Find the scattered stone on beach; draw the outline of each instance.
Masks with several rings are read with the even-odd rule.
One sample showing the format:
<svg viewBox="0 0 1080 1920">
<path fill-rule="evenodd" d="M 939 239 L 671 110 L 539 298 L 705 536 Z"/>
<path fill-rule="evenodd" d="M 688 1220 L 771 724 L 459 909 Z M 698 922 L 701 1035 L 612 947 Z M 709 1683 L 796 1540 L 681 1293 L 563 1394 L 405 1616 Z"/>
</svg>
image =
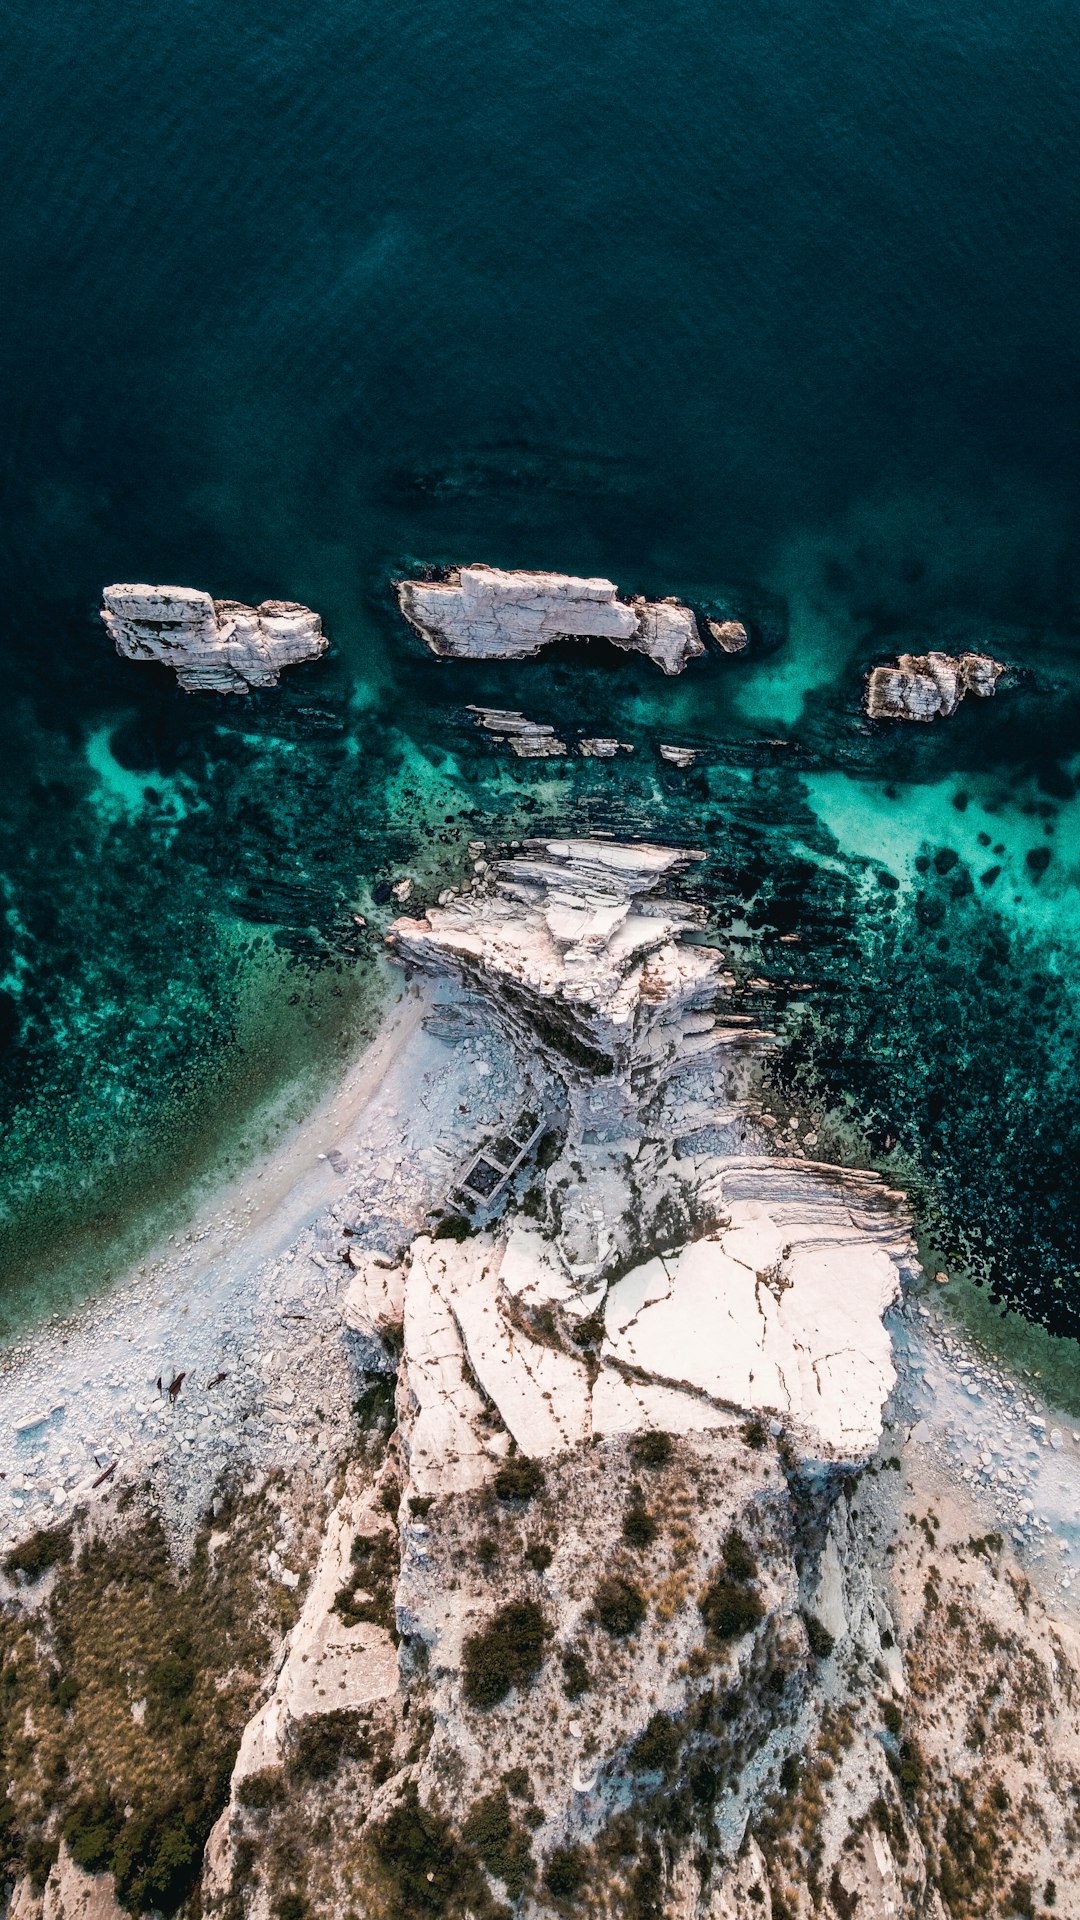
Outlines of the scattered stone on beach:
<svg viewBox="0 0 1080 1920">
<path fill-rule="evenodd" d="M 708 619 L 707 626 L 710 634 L 725 653 L 734 654 L 745 650 L 749 643 L 749 636 L 745 625 L 741 622 L 733 620 L 717 621 Z"/>
<path fill-rule="evenodd" d="M 866 711 L 872 719 L 898 719 L 920 722 L 951 716 L 967 693 L 986 699 L 994 694 L 998 678 L 1006 671 L 1005 665 L 986 655 L 967 652 L 955 657 L 933 651 L 924 656 L 900 655 L 897 666 L 877 666 L 868 673 L 866 684 Z"/>
<path fill-rule="evenodd" d="M 672 597 L 650 602 L 640 597 L 620 600 L 615 584 L 603 578 L 584 578 L 545 572 L 502 570 L 482 564 L 452 569 L 442 580 L 398 582 L 397 593 L 401 612 L 434 652 L 447 657 L 479 659 L 532 657 L 553 640 L 576 637 L 605 639 L 623 650 L 643 653 L 669 675 L 681 673 L 689 661 L 705 652 L 693 611 Z"/>
<path fill-rule="evenodd" d="M 529 759 L 564 756 L 567 751 L 565 742 L 558 738 L 553 727 L 547 723 L 533 722 L 517 711 L 468 706 L 467 711 L 471 713 L 479 726 L 509 747 L 516 756 Z"/>
<path fill-rule="evenodd" d="M 214 600 L 208 593 L 191 588 L 117 583 L 104 589 L 101 618 L 121 657 L 138 661 L 155 661 L 172 667 L 183 690 L 237 693 L 276 685 L 282 668 L 319 657 L 329 646 L 318 614 L 295 602 L 265 601 L 256 608 L 236 601 Z"/>
<path fill-rule="evenodd" d="M 693 765 L 698 756 L 698 750 L 666 743 L 660 743 L 659 750 L 662 759 L 680 769 L 686 769 Z"/>
</svg>

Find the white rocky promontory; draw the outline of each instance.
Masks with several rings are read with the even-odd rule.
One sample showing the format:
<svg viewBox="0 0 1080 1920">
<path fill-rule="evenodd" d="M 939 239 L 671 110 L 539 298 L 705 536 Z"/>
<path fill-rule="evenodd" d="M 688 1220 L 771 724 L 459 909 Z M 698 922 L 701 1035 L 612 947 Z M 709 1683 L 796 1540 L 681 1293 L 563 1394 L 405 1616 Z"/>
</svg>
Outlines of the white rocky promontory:
<svg viewBox="0 0 1080 1920">
<path fill-rule="evenodd" d="M 897 667 L 879 666 L 869 672 L 866 685 L 866 708 L 870 718 L 929 722 L 936 718 L 950 716 L 968 692 L 982 699 L 994 695 L 997 680 L 1007 668 L 988 655 L 967 652 L 955 657 L 936 651 L 923 656 L 900 654 Z"/>
<path fill-rule="evenodd" d="M 670 1153 L 670 1141 L 695 1132 L 690 1114 L 737 1122 L 739 1072 L 757 1036 L 723 1000 L 735 985 L 718 950 L 685 937 L 702 928 L 703 910 L 658 891 L 695 857 L 682 849 L 581 840 L 528 842 L 471 892 L 420 920 L 397 920 L 388 935 L 399 956 L 481 994 L 525 1059 L 551 1076 L 540 1099 L 565 1128 L 562 1152 L 545 1175 L 541 1225 L 481 1233 L 462 1247 L 419 1242 L 406 1266 L 404 1287 L 405 1373 L 422 1493 L 444 1488 L 448 1453 L 473 1486 L 496 1469 L 498 1451 L 462 1399 L 468 1379 L 480 1383 L 516 1444 L 537 1458 L 609 1434 L 657 1425 L 679 1432 L 713 1429 L 731 1417 L 765 1413 L 782 1419 L 807 1454 L 818 1459 L 860 1458 L 875 1445 L 894 1376 L 883 1315 L 896 1300 L 912 1249 L 908 1228 L 875 1178 L 743 1150 Z M 567 1346 L 560 1357 L 531 1339 L 521 1311 L 556 1310 L 568 1321 L 602 1312 L 605 1331 L 598 1372 Z M 683 1243 L 654 1249 L 642 1244 L 640 1222 L 658 1212 L 682 1224 Z M 423 1311 L 409 1306 L 419 1285 Z M 452 1445 L 430 1440 L 453 1430 Z"/>
<path fill-rule="evenodd" d="M 693 612 L 676 600 L 619 599 L 616 586 L 604 578 L 583 578 L 544 572 L 505 571 L 480 564 L 453 570 L 443 581 L 399 581 L 397 591 L 401 611 L 434 653 L 449 657 L 475 659 L 512 659 L 533 656 L 552 641 L 565 637 L 604 638 L 623 650 L 644 653 L 668 675 L 676 675 L 705 650 Z"/>
<path fill-rule="evenodd" d="M 208 593 L 191 588 L 117 583 L 104 589 L 101 618 L 120 655 L 126 659 L 155 661 L 172 667 L 185 691 L 241 692 L 276 685 L 282 668 L 319 657 L 329 646 L 318 614 L 295 602 L 265 601 L 256 608 L 236 601 L 214 600 Z"/>
</svg>

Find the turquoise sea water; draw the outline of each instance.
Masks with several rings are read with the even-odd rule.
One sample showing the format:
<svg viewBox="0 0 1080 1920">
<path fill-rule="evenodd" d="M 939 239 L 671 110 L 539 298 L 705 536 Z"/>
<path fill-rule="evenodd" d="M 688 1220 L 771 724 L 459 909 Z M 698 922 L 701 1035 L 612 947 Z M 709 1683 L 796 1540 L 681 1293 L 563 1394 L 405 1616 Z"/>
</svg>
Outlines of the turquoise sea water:
<svg viewBox="0 0 1080 1920">
<path fill-rule="evenodd" d="M 936 1249 L 1060 1332 L 1080 1330 L 1075 1177 L 1080 718 L 1078 559 L 1080 20 L 1073 6 L 891 0 L 637 4 L 311 5 L 13 0 L 0 31 L 3 311 L 0 327 L 0 1111 L 5 1131 L 0 1266 L 6 1320 L 98 1282 L 201 1174 L 257 1151 L 268 1127 L 323 1082 L 374 1015 L 386 884 L 404 870 L 438 886 L 478 838 L 553 824 L 690 840 L 712 855 L 701 883 L 746 967 L 777 978 L 767 1009 L 790 1041 L 777 1080 L 912 1178 Z M 589 572 L 749 620 L 750 657 L 700 662 L 678 682 L 598 648 L 479 670 L 431 661 L 395 614 L 391 578 L 418 565 L 475 559 Z M 94 617 L 105 581 L 185 581 L 224 596 L 299 598 L 323 612 L 333 652 L 270 693 L 235 702 L 181 695 L 164 672 L 117 661 Z M 969 702 L 946 727 L 871 730 L 858 709 L 868 662 L 929 645 L 987 645 L 1012 667 L 993 705 Z M 512 764 L 470 726 L 468 701 L 515 706 L 577 732 L 616 731 L 637 749 L 619 763 Z M 688 775 L 662 766 L 658 738 L 705 749 Z"/>
</svg>

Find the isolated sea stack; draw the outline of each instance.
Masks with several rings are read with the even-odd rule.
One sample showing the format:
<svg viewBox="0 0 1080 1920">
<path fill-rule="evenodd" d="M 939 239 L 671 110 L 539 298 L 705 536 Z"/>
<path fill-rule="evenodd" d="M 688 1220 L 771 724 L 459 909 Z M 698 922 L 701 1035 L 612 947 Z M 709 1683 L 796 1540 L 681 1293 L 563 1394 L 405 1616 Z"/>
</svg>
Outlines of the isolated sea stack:
<svg viewBox="0 0 1080 1920">
<path fill-rule="evenodd" d="M 183 690 L 237 693 L 276 685 L 282 668 L 319 657 L 329 646 L 318 614 L 298 603 L 266 600 L 257 607 L 234 601 L 213 599 L 207 592 L 184 587 L 116 584 L 104 589 L 101 618 L 121 657 L 159 662 L 172 667 Z"/>
<path fill-rule="evenodd" d="M 1006 666 L 987 655 L 967 652 L 955 657 L 937 651 L 924 656 L 900 655 L 897 666 L 876 666 L 866 677 L 866 711 L 872 719 L 897 719 L 924 722 L 951 715 L 968 692 L 982 699 L 994 695 L 997 681 Z"/>
<path fill-rule="evenodd" d="M 582 578 L 546 572 L 504 571 L 480 564 L 452 570 L 441 581 L 399 581 L 397 591 L 401 611 L 434 653 L 447 657 L 473 659 L 513 659 L 533 656 L 551 642 L 568 637 L 605 639 L 623 650 L 639 652 L 655 662 L 665 674 L 676 675 L 705 650 L 693 611 L 676 600 L 619 599 L 616 585 L 604 578 Z"/>
</svg>

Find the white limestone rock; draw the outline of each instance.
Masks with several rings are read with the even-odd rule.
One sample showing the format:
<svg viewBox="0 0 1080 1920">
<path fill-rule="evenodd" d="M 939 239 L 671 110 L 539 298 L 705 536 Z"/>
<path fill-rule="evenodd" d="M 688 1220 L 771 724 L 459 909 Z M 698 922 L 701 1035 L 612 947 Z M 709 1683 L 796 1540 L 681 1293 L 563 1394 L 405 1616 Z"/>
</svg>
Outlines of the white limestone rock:
<svg viewBox="0 0 1080 1920">
<path fill-rule="evenodd" d="M 397 591 L 401 612 L 434 652 L 447 657 L 479 659 L 532 657 L 553 640 L 568 637 L 602 637 L 622 649 L 646 654 L 668 675 L 677 674 L 705 650 L 692 611 L 676 601 L 620 600 L 614 583 L 601 578 L 584 578 L 545 572 L 513 571 L 475 565 L 452 570 L 444 580 L 398 582 Z"/>
<path fill-rule="evenodd" d="M 490 1253 L 476 1242 L 466 1242 L 462 1250 L 452 1241 L 435 1242 L 423 1235 L 413 1243 L 406 1275 L 404 1311 L 404 1355 L 398 1393 L 400 1431 L 412 1490 L 423 1497 L 482 1486 L 495 1472 L 500 1450 L 488 1447 L 495 1430 L 487 1423 L 488 1405 L 471 1381 L 464 1343 L 452 1304 L 455 1289 L 462 1285 L 462 1267 Z"/>
<path fill-rule="evenodd" d="M 853 1230 L 849 1244 L 800 1246 L 793 1228 L 768 1235 L 775 1253 L 771 1265 L 759 1270 L 737 1255 L 738 1232 L 698 1240 L 664 1261 L 652 1260 L 614 1284 L 606 1302 L 604 1358 L 673 1386 L 690 1389 L 725 1407 L 781 1416 L 816 1457 L 854 1458 L 872 1450 L 880 1434 L 882 1409 L 895 1380 L 889 1337 L 881 1316 L 900 1294 L 897 1265 L 883 1248 L 869 1246 Z"/>
<path fill-rule="evenodd" d="M 746 627 L 742 622 L 733 620 L 719 621 L 709 620 L 707 624 L 709 632 L 724 652 L 731 654 L 742 652 L 748 647 L 749 637 Z"/>
<path fill-rule="evenodd" d="M 558 737 L 550 724 L 531 721 L 518 711 L 469 706 L 467 710 L 482 728 L 510 747 L 511 751 L 518 757 L 533 759 L 564 756 L 567 751 L 566 744 Z"/>
<path fill-rule="evenodd" d="M 993 696 L 998 678 L 1007 670 L 1003 664 L 986 655 L 966 652 L 956 657 L 933 651 L 924 656 L 900 655 L 897 667 L 879 666 L 869 672 L 866 685 L 866 710 L 872 719 L 900 719 L 924 723 L 951 715 L 968 692 L 982 699 Z"/>
<path fill-rule="evenodd" d="M 342 1318 L 347 1327 L 371 1345 L 377 1355 L 382 1348 L 382 1343 L 400 1331 L 404 1310 L 404 1275 L 402 1265 L 385 1252 L 350 1249 L 347 1258 L 353 1271 L 340 1303 Z"/>
<path fill-rule="evenodd" d="M 680 769 L 686 769 L 693 765 L 698 756 L 698 750 L 666 743 L 660 743 L 659 750 L 661 758 L 668 763 Z"/>
<path fill-rule="evenodd" d="M 92 1874 L 81 1869 L 72 1857 L 65 1841 L 61 1838 L 58 1856 L 49 1872 L 40 1909 L 41 1920 L 125 1920 L 125 1913 L 117 1901 L 114 1875 L 108 1872 Z M 20 1909 L 13 1899 L 11 1911 L 13 1918 Z"/>
<path fill-rule="evenodd" d="M 122 658 L 149 660 L 172 666 L 184 690 L 247 693 L 251 688 L 275 686 L 284 667 L 321 656 L 329 645 L 318 614 L 296 603 L 268 601 L 255 608 L 235 601 L 217 601 L 198 589 L 117 583 L 104 589 L 101 619 Z"/>
<path fill-rule="evenodd" d="M 578 744 L 581 755 L 587 758 L 612 759 L 620 752 L 631 754 L 634 750 L 633 746 L 611 737 L 598 736 L 596 737 L 583 737 Z"/>
<path fill-rule="evenodd" d="M 576 1045 L 659 1070 L 665 1053 L 680 1050 L 683 1037 L 672 1023 L 675 1012 L 702 1006 L 729 980 L 717 949 L 688 944 L 682 936 L 704 923 L 704 912 L 692 904 L 654 895 L 661 882 L 702 857 L 684 850 L 598 840 L 529 840 L 517 857 L 497 862 L 491 889 L 467 894 L 419 920 L 395 919 L 387 934 L 389 944 L 404 960 L 435 973 L 456 972 L 465 984 L 497 998 L 503 1018 L 529 1052 L 544 1048 L 546 1032 L 563 1061 L 571 1063 Z M 592 1079 L 594 1062 L 583 1067 Z"/>
</svg>

